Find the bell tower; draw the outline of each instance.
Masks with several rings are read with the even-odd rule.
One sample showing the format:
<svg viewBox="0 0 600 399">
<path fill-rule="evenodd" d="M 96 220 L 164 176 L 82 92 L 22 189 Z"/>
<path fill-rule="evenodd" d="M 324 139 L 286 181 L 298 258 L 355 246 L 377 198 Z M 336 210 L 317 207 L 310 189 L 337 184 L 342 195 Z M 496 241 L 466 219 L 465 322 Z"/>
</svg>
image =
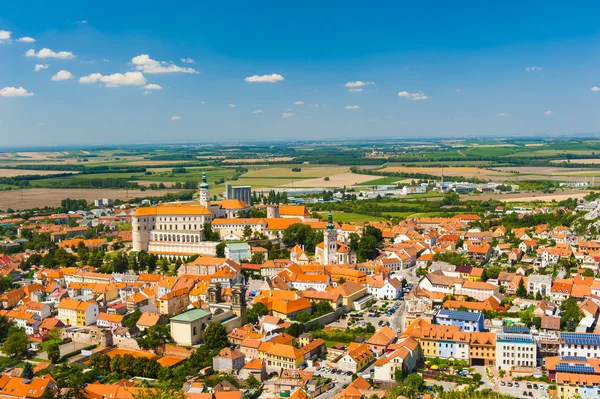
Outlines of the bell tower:
<svg viewBox="0 0 600 399">
<path fill-rule="evenodd" d="M 232 311 L 235 315 L 239 316 L 243 324 L 245 322 L 246 306 L 246 287 L 241 284 L 236 284 L 232 290 Z"/>
<path fill-rule="evenodd" d="M 210 210 L 210 193 L 209 186 L 207 182 L 206 174 L 204 171 L 202 178 L 202 182 L 199 186 L 199 201 L 200 205 L 204 206 L 208 209 Z"/>
<path fill-rule="evenodd" d="M 327 265 L 335 263 L 335 259 L 337 251 L 337 231 L 333 222 L 332 212 L 328 213 L 328 222 L 324 234 L 324 261 L 323 265 Z"/>
</svg>

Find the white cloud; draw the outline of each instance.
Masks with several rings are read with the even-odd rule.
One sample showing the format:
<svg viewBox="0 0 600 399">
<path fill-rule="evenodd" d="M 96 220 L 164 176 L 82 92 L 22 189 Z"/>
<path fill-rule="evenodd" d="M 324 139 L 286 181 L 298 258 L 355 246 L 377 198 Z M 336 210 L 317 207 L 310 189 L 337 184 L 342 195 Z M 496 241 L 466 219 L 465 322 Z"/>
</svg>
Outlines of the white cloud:
<svg viewBox="0 0 600 399">
<path fill-rule="evenodd" d="M 600 87 L 596 86 L 594 86 L 590 89 L 595 92 L 600 92 Z"/>
<path fill-rule="evenodd" d="M 304 105 L 304 102 L 302 101 L 297 101 L 292 104 L 296 105 Z"/>
<path fill-rule="evenodd" d="M 364 81 L 366 82 L 360 81 L 357 81 L 353 82 L 347 82 L 345 85 L 346 88 L 353 88 L 362 87 L 367 85 L 374 84 L 374 82 Z"/>
<path fill-rule="evenodd" d="M 173 121 L 177 121 L 181 120 L 181 117 L 179 116 L 172 116 L 171 119 Z"/>
<path fill-rule="evenodd" d="M 190 58 L 181 58 L 181 62 L 185 63 L 189 63 L 191 64 L 195 63 L 195 60 L 194 60 Z"/>
<path fill-rule="evenodd" d="M 60 70 L 59 72 L 54 75 L 51 79 L 53 81 L 60 81 L 72 79 L 73 77 L 72 73 L 66 70 Z"/>
<path fill-rule="evenodd" d="M 290 118 L 295 116 L 295 114 L 290 112 L 285 112 L 282 114 L 282 118 Z"/>
<path fill-rule="evenodd" d="M 94 64 L 97 62 L 94 60 L 89 60 L 85 61 L 79 61 L 83 64 Z"/>
<path fill-rule="evenodd" d="M 106 87 L 117 87 L 123 85 L 136 85 L 141 86 L 146 84 L 146 80 L 144 76 L 141 72 L 126 72 L 125 74 L 117 73 L 110 75 L 103 75 L 99 73 L 94 73 L 80 78 L 79 81 L 81 83 L 96 83 L 98 82 L 105 83 Z"/>
<path fill-rule="evenodd" d="M 32 96 L 35 94 L 29 92 L 25 89 L 22 87 L 5 87 L 2 89 L 0 89 L 0 97 L 23 97 Z"/>
<path fill-rule="evenodd" d="M 41 70 L 49 68 L 50 65 L 48 64 L 36 64 L 34 70 L 35 72 L 39 72 Z"/>
<path fill-rule="evenodd" d="M 499 113 L 495 115 L 498 117 L 509 117 L 513 116 L 509 113 Z"/>
<path fill-rule="evenodd" d="M 264 112 L 264 111 L 260 109 L 258 109 L 252 112 L 255 114 L 265 113 Z"/>
<path fill-rule="evenodd" d="M 463 117 L 455 117 L 454 120 L 457 121 L 464 121 L 467 119 Z"/>
<path fill-rule="evenodd" d="M 12 31 L 0 30 L 0 43 L 6 42 L 10 42 Z"/>
<path fill-rule="evenodd" d="M 430 97 L 426 95 L 421 91 L 414 93 L 410 93 L 406 91 L 402 91 L 398 93 L 398 96 L 407 98 L 410 100 L 417 101 L 426 100 Z"/>
<path fill-rule="evenodd" d="M 201 104 L 206 104 L 206 102 L 205 101 L 201 101 Z"/>
<path fill-rule="evenodd" d="M 548 115 L 553 115 L 553 111 L 549 110 L 548 110 L 544 112 L 544 115 L 550 116 Z"/>
<path fill-rule="evenodd" d="M 346 110 L 357 110 L 361 108 L 357 105 L 350 105 L 345 107 Z"/>
<path fill-rule="evenodd" d="M 19 42 L 26 43 L 33 43 L 37 41 L 34 38 L 30 37 L 21 37 L 23 38 L 19 38 L 15 41 Z"/>
<path fill-rule="evenodd" d="M 527 66 L 529 67 L 525 67 L 525 71 L 528 72 L 534 72 L 543 70 L 543 68 L 538 66 Z"/>
<path fill-rule="evenodd" d="M 31 49 L 26 52 L 26 56 L 31 57 L 35 57 L 43 59 L 47 58 L 70 59 L 76 58 L 75 57 L 72 52 L 67 51 L 63 51 L 55 52 L 52 49 L 44 48 L 36 53 L 35 50 Z"/>
<path fill-rule="evenodd" d="M 103 58 L 103 62 L 109 62 L 109 59 L 105 58 Z"/>
<path fill-rule="evenodd" d="M 170 73 L 183 73 L 194 74 L 198 72 L 192 68 L 182 67 L 176 65 L 171 62 L 161 62 L 151 59 L 147 54 L 143 54 L 137 56 L 132 59 L 132 63 L 136 65 L 136 69 L 145 73 L 151 74 Z"/>
<path fill-rule="evenodd" d="M 148 85 L 144 86 L 144 89 L 149 90 L 161 90 L 163 89 L 162 86 L 161 86 L 157 84 L 146 84 Z"/>
<path fill-rule="evenodd" d="M 276 83 L 276 82 L 285 80 L 285 79 L 282 75 L 278 74 L 272 74 L 268 75 L 255 75 L 248 77 L 247 76 L 244 80 L 247 82 L 252 83 Z"/>
<path fill-rule="evenodd" d="M 228 107 L 234 108 L 237 106 L 234 104 L 228 104 Z"/>
<path fill-rule="evenodd" d="M 351 88 L 347 90 L 350 92 L 361 92 L 364 90 L 361 88 Z"/>
</svg>

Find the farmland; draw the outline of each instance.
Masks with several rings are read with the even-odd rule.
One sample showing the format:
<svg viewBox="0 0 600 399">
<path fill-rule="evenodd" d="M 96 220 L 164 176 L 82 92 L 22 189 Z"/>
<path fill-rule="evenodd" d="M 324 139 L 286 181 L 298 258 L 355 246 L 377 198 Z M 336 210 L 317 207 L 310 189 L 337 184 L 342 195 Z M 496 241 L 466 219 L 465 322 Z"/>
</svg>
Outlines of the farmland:
<svg viewBox="0 0 600 399">
<path fill-rule="evenodd" d="M 479 182 L 492 181 L 518 184 L 522 190 L 556 190 L 561 182 L 595 182 L 595 177 L 600 177 L 600 141 L 588 139 L 558 140 L 506 139 L 418 141 L 390 140 L 383 141 L 275 143 L 133 146 L 122 148 L 70 148 L 51 150 L 13 150 L 0 153 L 0 189 L 6 197 L 0 197 L 4 200 L 22 195 L 16 189 L 23 188 L 23 195 L 35 197 L 36 190 L 48 190 L 52 193 L 76 193 L 91 198 L 107 196 L 98 192 L 109 190 L 114 198 L 122 198 L 131 192 L 146 188 L 146 195 L 154 196 L 162 190 L 172 188 L 194 188 L 206 172 L 213 196 L 224 193 L 226 183 L 251 186 L 255 191 L 266 191 L 277 188 L 318 189 L 352 188 L 362 190 L 378 185 L 410 184 L 440 179 L 443 166 L 447 181 L 456 181 L 462 178 Z M 57 203 L 52 194 L 47 200 L 43 197 L 31 202 L 40 205 Z M 523 193 L 522 198 L 532 200 L 533 196 Z M 502 198 L 510 199 L 509 195 L 502 194 Z M 0 202 L 0 209 L 7 206 Z M 425 197 L 438 194 L 428 193 Z M 372 158 L 372 151 L 378 151 Z"/>
<path fill-rule="evenodd" d="M 152 191 L 130 190 L 98 189 L 46 189 L 32 188 L 34 189 L 20 190 L 0 191 L 0 209 L 5 210 L 9 208 L 17 210 L 45 207 L 59 207 L 62 199 L 68 198 L 79 199 L 84 199 L 89 202 L 101 198 L 109 198 L 125 200 L 129 199 L 142 197 L 150 195 L 155 196 L 161 196 L 166 194 L 181 191 L 179 190 L 160 190 Z"/>
</svg>

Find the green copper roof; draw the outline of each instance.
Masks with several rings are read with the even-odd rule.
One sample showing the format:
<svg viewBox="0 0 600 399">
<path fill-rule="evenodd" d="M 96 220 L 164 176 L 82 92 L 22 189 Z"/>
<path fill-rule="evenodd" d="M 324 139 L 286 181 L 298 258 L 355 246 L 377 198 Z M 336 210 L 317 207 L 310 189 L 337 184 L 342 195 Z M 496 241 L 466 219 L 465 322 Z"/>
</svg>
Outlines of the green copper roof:
<svg viewBox="0 0 600 399">
<path fill-rule="evenodd" d="M 204 172 L 203 171 L 202 182 L 200 185 L 200 188 L 204 189 L 208 189 L 209 187 L 208 183 L 207 182 L 206 173 Z"/>
<path fill-rule="evenodd" d="M 209 311 L 202 309 L 194 309 L 187 311 L 171 318 L 169 319 L 172 320 L 186 322 L 191 322 L 205 317 L 210 315 L 211 313 Z"/>
<path fill-rule="evenodd" d="M 333 219 L 332 214 L 333 213 L 329 212 L 328 217 L 328 222 L 326 226 L 327 229 L 334 229 L 335 227 L 333 223 Z"/>
</svg>

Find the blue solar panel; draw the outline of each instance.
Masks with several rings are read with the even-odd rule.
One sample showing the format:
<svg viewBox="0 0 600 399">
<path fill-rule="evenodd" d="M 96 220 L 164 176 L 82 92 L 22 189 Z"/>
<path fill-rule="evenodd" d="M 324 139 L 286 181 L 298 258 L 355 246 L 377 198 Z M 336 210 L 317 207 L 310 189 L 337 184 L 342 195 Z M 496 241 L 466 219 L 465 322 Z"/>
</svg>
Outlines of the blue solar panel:
<svg viewBox="0 0 600 399">
<path fill-rule="evenodd" d="M 505 326 L 503 329 L 504 332 L 507 333 L 526 334 L 529 334 L 530 330 L 526 327 L 524 326 Z"/>
<path fill-rule="evenodd" d="M 594 374 L 595 372 L 594 368 L 588 365 L 582 364 L 573 364 L 559 363 L 556 367 L 556 371 L 565 372 L 584 374 Z"/>
<path fill-rule="evenodd" d="M 438 314 L 438 318 L 440 316 L 463 321 L 471 321 L 476 322 L 481 316 L 481 314 L 477 312 L 467 312 L 463 311 L 453 310 L 441 309 Z"/>
<path fill-rule="evenodd" d="M 562 333 L 561 338 L 565 344 L 579 345 L 583 345 L 594 346 L 592 345 L 600 346 L 600 334 L 571 333 Z"/>
<path fill-rule="evenodd" d="M 521 343 L 528 344 L 533 343 L 533 338 L 531 335 L 521 334 L 501 333 L 497 334 L 497 342 L 502 342 Z"/>
</svg>

